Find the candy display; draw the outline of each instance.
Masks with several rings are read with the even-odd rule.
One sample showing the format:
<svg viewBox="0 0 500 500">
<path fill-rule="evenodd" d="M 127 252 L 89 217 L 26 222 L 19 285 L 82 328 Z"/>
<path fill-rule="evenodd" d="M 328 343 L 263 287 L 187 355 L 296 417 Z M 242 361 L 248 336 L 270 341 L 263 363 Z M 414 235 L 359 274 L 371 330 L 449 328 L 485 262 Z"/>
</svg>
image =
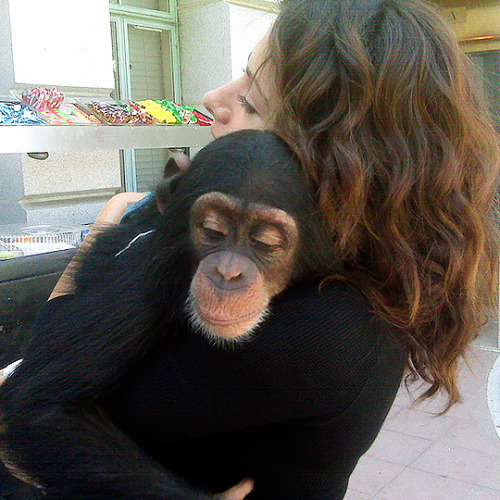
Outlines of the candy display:
<svg viewBox="0 0 500 500">
<path fill-rule="evenodd" d="M 200 112 L 195 109 L 193 113 L 197 120 L 197 124 L 201 126 L 209 126 L 213 123 L 213 119 L 207 116 Z"/>
<path fill-rule="evenodd" d="M 167 109 L 161 105 L 160 101 L 155 101 L 150 99 L 146 99 L 148 100 L 139 101 L 138 105 L 139 104 L 157 120 L 162 123 L 174 124 L 178 122 L 172 111 Z"/>
<path fill-rule="evenodd" d="M 179 124 L 188 124 L 209 125 L 212 123 L 212 119 L 195 110 L 195 108 L 190 106 L 182 105 L 166 100 L 154 100 L 148 99 L 138 102 L 141 106 L 155 117 L 160 123 Z"/>
<path fill-rule="evenodd" d="M 58 108 L 64 100 L 64 94 L 57 91 L 56 87 L 49 88 L 42 88 L 36 87 L 32 89 L 27 89 L 23 91 L 22 96 L 23 101 L 33 108 L 38 110 Z"/>
<path fill-rule="evenodd" d="M 109 124 L 118 125 L 128 124 L 133 125 L 154 124 L 155 121 L 152 115 L 144 109 L 137 103 L 130 101 L 125 103 L 102 101 L 93 101 L 87 105 L 90 109 Z"/>
<path fill-rule="evenodd" d="M 102 123 L 112 125 L 195 124 L 204 126 L 211 125 L 212 119 L 198 111 L 193 107 L 166 100 L 145 99 L 137 102 L 133 101 L 115 101 L 108 99 L 90 101 L 83 99 L 76 99 L 76 104 L 64 102 L 65 96 L 54 87 L 50 88 L 35 88 L 23 90 L 21 97 L 22 102 L 11 103 L 6 96 L 4 103 L 0 98 L 0 124 L 6 125 L 15 124 L 85 125 L 98 125 Z"/>
<path fill-rule="evenodd" d="M 63 102 L 57 108 L 52 108 L 42 109 L 38 111 L 43 118 L 52 125 L 90 125 L 92 124 L 97 125 L 102 123 L 94 116 L 86 113 L 81 110 L 75 105 Z"/>
<path fill-rule="evenodd" d="M 167 107 L 167 109 L 172 109 L 174 115 L 178 119 L 178 123 L 189 124 L 207 125 L 211 125 L 213 120 L 205 115 L 204 115 L 198 111 L 193 107 L 179 104 L 167 101 L 161 101 L 162 105 Z"/>
<path fill-rule="evenodd" d="M 0 101 L 0 125 L 44 125 L 43 120 L 38 117 L 36 113 L 25 106 L 20 102 L 12 102 Z"/>
<path fill-rule="evenodd" d="M 196 123 L 196 117 L 193 115 L 194 107 L 187 106 L 183 106 L 176 103 L 165 100 L 161 100 L 163 101 L 158 101 L 164 108 L 172 112 L 176 119 L 178 123 L 185 124 Z"/>
</svg>

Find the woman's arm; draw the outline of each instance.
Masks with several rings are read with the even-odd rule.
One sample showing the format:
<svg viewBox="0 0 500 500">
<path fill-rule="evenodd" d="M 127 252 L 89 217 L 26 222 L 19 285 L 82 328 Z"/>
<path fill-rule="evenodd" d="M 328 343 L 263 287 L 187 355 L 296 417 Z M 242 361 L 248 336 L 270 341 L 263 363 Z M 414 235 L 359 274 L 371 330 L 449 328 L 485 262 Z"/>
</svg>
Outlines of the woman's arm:
<svg viewBox="0 0 500 500">
<path fill-rule="evenodd" d="M 252 497 L 259 500 L 311 500 L 340 498 L 354 465 L 376 436 L 400 384 L 405 360 L 405 352 L 386 338 L 387 326 L 379 324 L 361 294 L 345 284 L 328 285 L 318 294 L 318 281 L 292 286 L 273 302 L 272 313 L 250 341 L 230 350 L 212 346 L 193 332 L 186 331 L 180 326 L 176 340 L 158 346 L 137 364 L 115 393 L 102 403 L 115 423 L 143 446 L 165 466 L 194 484 L 212 491 L 222 490 L 240 477 L 250 476 L 256 481 Z"/>
<path fill-rule="evenodd" d="M 129 207 L 145 197 L 147 193 L 126 192 L 115 195 L 108 201 L 101 211 L 88 235 L 82 243 L 78 251 L 79 252 L 86 250 L 92 245 L 93 239 L 97 232 L 107 225 L 118 224 Z M 55 286 L 48 300 L 50 300 L 58 296 L 65 295 L 73 293 L 75 289 L 74 274 L 76 270 L 77 260 L 72 259 L 62 274 Z"/>
<path fill-rule="evenodd" d="M 105 205 L 99 214 L 92 228 L 78 250 L 80 252 L 92 246 L 93 238 L 102 227 L 112 224 L 118 224 L 129 207 L 135 203 L 143 199 L 148 193 L 125 192 L 127 193 L 120 193 L 112 197 Z M 64 271 L 59 279 L 50 295 L 48 300 L 51 300 L 59 296 L 72 294 L 75 288 L 74 277 L 74 273 L 76 269 L 77 261 L 74 257 Z M 20 361 L 19 360 L 0 371 L 0 386 Z"/>
</svg>

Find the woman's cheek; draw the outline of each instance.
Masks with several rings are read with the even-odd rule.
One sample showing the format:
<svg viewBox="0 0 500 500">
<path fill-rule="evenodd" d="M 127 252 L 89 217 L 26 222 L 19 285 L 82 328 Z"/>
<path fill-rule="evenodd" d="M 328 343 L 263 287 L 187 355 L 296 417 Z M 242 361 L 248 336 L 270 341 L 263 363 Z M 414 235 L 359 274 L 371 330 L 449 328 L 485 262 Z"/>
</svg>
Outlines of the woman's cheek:
<svg viewBox="0 0 500 500">
<path fill-rule="evenodd" d="M 240 113 L 234 114 L 231 119 L 226 123 L 215 120 L 211 126 L 211 132 L 215 139 L 236 131 L 252 129 L 260 130 L 264 130 L 264 123 L 262 119 L 259 115 L 250 115 L 243 111 Z"/>
</svg>

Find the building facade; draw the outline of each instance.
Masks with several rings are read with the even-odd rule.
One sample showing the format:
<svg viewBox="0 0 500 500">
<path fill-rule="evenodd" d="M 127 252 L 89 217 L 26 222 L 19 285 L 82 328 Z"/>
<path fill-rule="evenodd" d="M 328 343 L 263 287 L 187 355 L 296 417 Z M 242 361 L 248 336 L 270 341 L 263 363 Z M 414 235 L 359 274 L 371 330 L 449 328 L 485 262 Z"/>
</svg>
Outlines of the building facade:
<svg viewBox="0 0 500 500">
<path fill-rule="evenodd" d="M 275 16 L 276 2 L 263 0 L 98 0 L 44 0 L 0 0 L 0 96 L 19 95 L 25 88 L 57 86 L 69 98 L 75 97 L 127 99 L 163 98 L 202 108 L 201 101 L 204 93 L 237 77 L 245 66 L 249 53 L 271 24 Z M 91 223 L 109 197 L 122 190 L 149 190 L 157 182 L 169 153 L 168 144 L 163 148 L 141 149 L 117 149 L 50 152 L 47 160 L 35 159 L 28 154 L 0 154 L 0 225 L 12 223 L 41 224 L 80 224 Z M 500 4 L 495 0 L 435 0 L 456 31 L 466 51 L 470 52 L 483 73 L 493 112 L 500 116 Z"/>
</svg>

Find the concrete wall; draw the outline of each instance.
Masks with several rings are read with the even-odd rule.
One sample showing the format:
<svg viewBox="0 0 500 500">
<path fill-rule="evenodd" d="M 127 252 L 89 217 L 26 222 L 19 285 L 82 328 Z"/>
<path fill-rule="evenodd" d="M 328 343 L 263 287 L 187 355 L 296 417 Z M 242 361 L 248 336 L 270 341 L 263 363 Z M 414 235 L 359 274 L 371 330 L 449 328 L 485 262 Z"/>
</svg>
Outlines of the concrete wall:
<svg viewBox="0 0 500 500">
<path fill-rule="evenodd" d="M 247 63 L 248 57 L 255 46 L 268 30 L 274 21 L 276 15 L 268 11 L 237 4 L 229 4 L 231 41 L 232 52 L 231 56 L 232 77 L 233 79 L 241 75 Z"/>
<path fill-rule="evenodd" d="M 231 65 L 231 38 L 229 5 L 224 1 L 219 0 L 204 2 L 193 0 L 179 0 L 178 4 L 179 12 L 179 31 L 183 103 L 198 106 L 201 102 L 203 94 L 210 89 L 218 87 L 232 78 Z"/>
<path fill-rule="evenodd" d="M 14 155 L 0 155 L 0 225 L 15 223 L 22 223 L 26 221 L 27 217 L 25 211 L 18 202 L 23 195 L 23 176 L 20 155 Z"/>
<path fill-rule="evenodd" d="M 109 95 L 114 85 L 109 22 L 109 0 L 43 0 L 1 0 L 0 5 L 0 40 L 2 47 L 0 54 L 0 94 L 7 95 L 12 91 L 17 94 L 24 88 L 55 85 L 69 97 L 83 94 L 95 97 Z M 93 222 L 104 204 L 121 186 L 120 160 L 118 151 L 95 152 L 90 151 L 81 153 L 51 153 L 47 161 L 34 160 L 26 155 L 0 155 L 0 224 L 23 222 L 31 224 L 79 224 Z"/>
<path fill-rule="evenodd" d="M 118 151 L 90 151 L 51 153 L 48 160 L 39 161 L 22 154 L 22 166 L 24 181 L 24 195 L 20 201 L 26 212 L 28 224 L 84 224 L 93 222 L 107 200 L 120 190 L 121 183 L 120 160 Z"/>
<path fill-rule="evenodd" d="M 236 1 L 208 0 L 179 0 L 179 24 L 182 80 L 182 93 L 184 103 L 200 107 L 203 95 L 208 91 L 224 84 L 240 75 L 253 48 L 269 28 L 276 15 L 270 12 L 274 3 L 256 0 Z"/>
<path fill-rule="evenodd" d="M 0 225 L 9 223 L 26 222 L 26 213 L 19 204 L 18 201 L 23 195 L 23 175 L 21 159 L 21 155 L 0 155 Z M 0 1 L 0 45 L 2 48 L 0 51 L 0 95 L 8 95 L 9 91 L 14 86 L 14 67 L 11 40 L 10 19 L 8 5 L 7 1 Z"/>
</svg>

